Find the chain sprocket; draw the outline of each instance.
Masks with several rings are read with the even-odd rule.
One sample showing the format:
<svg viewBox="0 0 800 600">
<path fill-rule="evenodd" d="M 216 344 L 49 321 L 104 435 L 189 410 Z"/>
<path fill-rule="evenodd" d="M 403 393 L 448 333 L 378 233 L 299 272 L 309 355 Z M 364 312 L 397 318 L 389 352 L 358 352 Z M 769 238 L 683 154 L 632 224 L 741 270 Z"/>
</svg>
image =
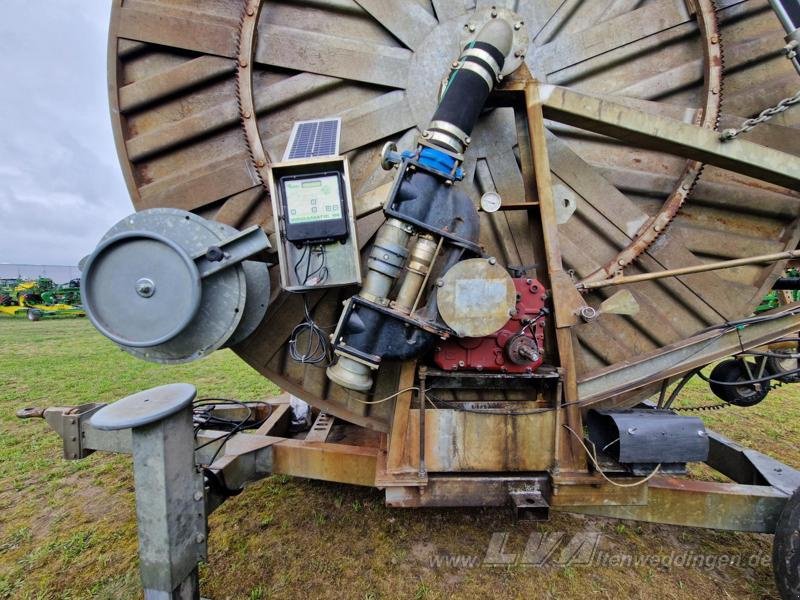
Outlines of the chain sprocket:
<svg viewBox="0 0 800 600">
<path fill-rule="evenodd" d="M 672 222 L 694 189 L 702 174 L 705 164 L 699 161 L 689 160 L 673 191 L 656 214 L 648 219 L 639 229 L 629 244 L 610 261 L 583 279 L 583 283 L 603 280 L 617 275 L 650 247 Z M 724 53 L 716 7 L 714 0 L 692 0 L 692 4 L 697 17 L 697 21 L 703 42 L 703 52 L 706 69 L 704 92 L 706 100 L 703 108 L 699 110 L 694 120 L 696 126 L 718 131 L 722 105 L 724 61 Z"/>
</svg>

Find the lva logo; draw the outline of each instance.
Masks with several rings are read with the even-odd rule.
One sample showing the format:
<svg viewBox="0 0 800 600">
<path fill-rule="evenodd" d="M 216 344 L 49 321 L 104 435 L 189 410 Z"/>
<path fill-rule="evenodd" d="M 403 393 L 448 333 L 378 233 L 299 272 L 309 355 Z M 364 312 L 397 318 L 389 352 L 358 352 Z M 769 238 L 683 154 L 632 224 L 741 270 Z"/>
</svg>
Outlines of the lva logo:
<svg viewBox="0 0 800 600">
<path fill-rule="evenodd" d="M 509 542 L 510 533 L 504 532 L 495 532 L 492 536 L 483 562 L 483 566 L 507 566 L 511 565 L 542 566 L 548 563 L 562 565 L 585 565 L 591 563 L 599 545 L 601 534 L 593 532 L 581 532 L 569 537 L 565 532 L 550 532 L 546 533 L 532 532 L 529 537 L 522 553 L 512 552 Z"/>
</svg>

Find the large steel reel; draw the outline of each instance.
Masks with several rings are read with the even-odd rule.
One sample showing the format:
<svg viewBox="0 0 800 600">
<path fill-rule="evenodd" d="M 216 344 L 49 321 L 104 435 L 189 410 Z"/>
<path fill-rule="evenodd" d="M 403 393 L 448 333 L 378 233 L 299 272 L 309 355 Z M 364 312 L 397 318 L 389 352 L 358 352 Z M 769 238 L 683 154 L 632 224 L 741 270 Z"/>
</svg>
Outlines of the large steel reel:
<svg viewBox="0 0 800 600">
<path fill-rule="evenodd" d="M 783 33 L 765 0 L 644 0 L 462 2 L 440 0 L 303 2 L 118 0 L 113 11 L 110 44 L 111 103 L 120 158 L 136 209 L 164 206 L 185 209 L 239 228 L 254 223 L 273 228 L 263 185 L 265 165 L 281 156 L 293 121 L 335 115 L 343 117 L 342 151 L 351 159 L 360 244 L 365 245 L 378 226 L 390 176 L 380 168 L 380 147 L 392 139 L 403 149 L 430 119 L 441 82 L 466 35 L 497 10 L 519 21 L 517 57 L 541 80 L 613 99 L 645 111 L 712 128 L 731 126 L 795 91 L 797 80 L 791 64 L 779 55 Z M 563 259 L 578 281 L 624 269 L 632 273 L 793 249 L 798 244 L 798 194 L 739 175 L 695 163 L 651 150 L 645 151 L 561 125 L 550 124 L 547 141 L 557 201 L 567 206 L 560 229 Z M 631 286 L 642 309 L 637 316 L 606 316 L 577 328 L 579 378 L 615 363 L 682 339 L 709 325 L 748 314 L 777 275 L 777 267 L 756 266 Z M 388 428 L 390 402 L 367 408 L 358 395 L 329 384 L 319 368 L 295 364 L 286 355 L 286 341 L 304 312 L 299 298 L 276 291 L 265 322 L 237 351 L 253 366 L 285 388 L 349 420 L 378 429 Z M 504 109 L 487 112 L 473 134 L 463 186 L 477 204 L 483 192 L 498 192 L 506 202 L 520 202 L 528 185 L 518 164 L 530 151 L 516 140 L 515 114 Z M 482 244 L 501 264 L 528 267 L 535 262 L 524 212 L 482 214 Z M 800 155 L 796 115 L 789 112 L 749 135 L 754 141 Z M 335 322 L 341 298 L 335 290 L 309 298 L 316 320 L 325 326 Z M 385 396 L 398 390 L 397 368 L 386 367 L 376 383 L 375 396 Z M 596 307 L 606 296 L 595 292 L 587 300 Z M 723 60 L 728 70 L 722 86 Z"/>
</svg>

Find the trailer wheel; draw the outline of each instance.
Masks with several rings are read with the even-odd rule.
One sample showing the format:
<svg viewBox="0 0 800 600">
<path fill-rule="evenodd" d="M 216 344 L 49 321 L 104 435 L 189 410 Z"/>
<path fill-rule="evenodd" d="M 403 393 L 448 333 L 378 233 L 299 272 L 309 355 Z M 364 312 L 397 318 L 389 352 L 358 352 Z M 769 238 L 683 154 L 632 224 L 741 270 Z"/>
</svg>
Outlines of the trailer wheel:
<svg viewBox="0 0 800 600">
<path fill-rule="evenodd" d="M 800 600 L 800 489 L 798 489 L 787 502 L 777 523 L 773 545 L 773 566 L 776 585 L 783 600 Z"/>
<path fill-rule="evenodd" d="M 767 358 L 766 367 L 770 374 L 776 375 L 779 380 L 785 383 L 794 383 L 800 381 L 800 373 L 796 373 L 788 375 L 781 375 L 784 373 L 796 370 L 800 367 L 800 360 L 791 356 L 781 357 L 771 356 Z M 775 351 L 781 354 L 786 353 L 787 355 L 796 354 L 796 350 L 785 352 Z"/>
<path fill-rule="evenodd" d="M 40 310 L 34 309 L 29 309 L 27 313 L 27 316 L 28 320 L 33 321 L 38 321 L 40 320 L 42 316 L 42 312 Z"/>
<path fill-rule="evenodd" d="M 748 407 L 756 405 L 766 397 L 769 390 L 768 382 L 757 384 L 727 385 L 733 383 L 751 379 L 746 368 L 741 360 L 732 359 L 718 363 L 711 372 L 709 378 L 720 383 L 710 383 L 710 389 L 717 397 L 729 403 L 737 406 Z"/>
</svg>

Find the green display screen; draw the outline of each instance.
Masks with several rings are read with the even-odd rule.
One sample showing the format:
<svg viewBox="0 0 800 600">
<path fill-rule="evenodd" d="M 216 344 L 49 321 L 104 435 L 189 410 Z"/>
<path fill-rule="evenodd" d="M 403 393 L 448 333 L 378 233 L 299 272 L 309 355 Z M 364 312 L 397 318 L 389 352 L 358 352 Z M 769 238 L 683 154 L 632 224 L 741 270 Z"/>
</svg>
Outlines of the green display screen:
<svg viewBox="0 0 800 600">
<path fill-rule="evenodd" d="M 285 193 L 288 222 L 293 225 L 331 220 L 341 219 L 343 215 L 342 210 L 342 201 L 340 193 L 339 179 L 335 174 L 317 177 L 285 181 Z"/>
</svg>

